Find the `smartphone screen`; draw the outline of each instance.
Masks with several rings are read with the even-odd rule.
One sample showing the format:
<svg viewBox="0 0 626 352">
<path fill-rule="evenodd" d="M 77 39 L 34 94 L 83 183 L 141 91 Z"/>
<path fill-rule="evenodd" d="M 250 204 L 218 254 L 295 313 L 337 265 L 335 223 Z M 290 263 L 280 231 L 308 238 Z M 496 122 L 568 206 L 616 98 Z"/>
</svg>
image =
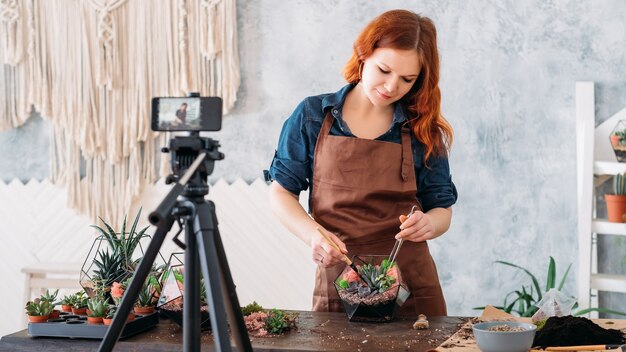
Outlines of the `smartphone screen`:
<svg viewBox="0 0 626 352">
<path fill-rule="evenodd" d="M 218 97 L 156 97 L 152 99 L 152 122 L 151 126 L 153 131 L 219 131 L 221 128 L 222 116 L 222 99 Z"/>
</svg>

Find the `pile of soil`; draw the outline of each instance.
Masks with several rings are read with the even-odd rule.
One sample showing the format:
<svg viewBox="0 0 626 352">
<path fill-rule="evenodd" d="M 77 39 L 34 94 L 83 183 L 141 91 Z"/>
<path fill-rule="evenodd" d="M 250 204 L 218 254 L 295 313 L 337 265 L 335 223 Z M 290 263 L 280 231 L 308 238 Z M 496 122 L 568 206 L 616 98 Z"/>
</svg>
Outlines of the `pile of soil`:
<svg viewBox="0 0 626 352">
<path fill-rule="evenodd" d="M 562 317 L 549 317 L 542 329 L 537 332 L 532 346 L 540 346 L 543 348 L 550 346 L 565 346 L 584 345 L 607 344 L 621 344 L 626 342 L 623 331 L 612 329 L 605 329 L 594 323 L 589 319 L 582 317 L 575 317 L 570 315 Z"/>
</svg>

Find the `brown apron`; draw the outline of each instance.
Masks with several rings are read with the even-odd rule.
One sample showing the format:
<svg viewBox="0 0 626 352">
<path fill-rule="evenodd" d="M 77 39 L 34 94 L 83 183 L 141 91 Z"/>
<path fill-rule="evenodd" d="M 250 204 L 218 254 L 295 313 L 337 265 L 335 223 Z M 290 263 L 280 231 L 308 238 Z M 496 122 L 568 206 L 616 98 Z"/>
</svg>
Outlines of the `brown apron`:
<svg viewBox="0 0 626 352">
<path fill-rule="evenodd" d="M 411 133 L 407 123 L 402 129 L 402 144 L 328 134 L 335 119 L 327 112 L 317 140 L 314 159 L 312 205 L 312 216 L 321 225 L 338 236 L 346 245 L 350 255 L 389 255 L 395 243 L 395 236 L 399 231 L 399 215 L 408 213 L 417 202 L 416 195 L 417 191 L 411 143 Z M 416 316 L 421 313 L 430 316 L 447 316 L 445 302 L 434 263 L 426 242 L 405 241 L 396 259 L 403 278 L 412 294 L 396 314 L 406 316 Z M 333 282 L 346 266 L 338 265 L 330 268 L 317 268 L 313 302 L 313 311 L 344 311 Z"/>
</svg>

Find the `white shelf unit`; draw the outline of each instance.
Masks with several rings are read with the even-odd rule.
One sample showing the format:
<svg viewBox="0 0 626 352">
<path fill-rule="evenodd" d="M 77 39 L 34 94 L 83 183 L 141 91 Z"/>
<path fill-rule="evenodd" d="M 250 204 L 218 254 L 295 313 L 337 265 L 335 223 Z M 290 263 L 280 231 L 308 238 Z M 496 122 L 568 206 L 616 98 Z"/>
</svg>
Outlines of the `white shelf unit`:
<svg viewBox="0 0 626 352">
<path fill-rule="evenodd" d="M 617 162 L 609 140 L 610 134 L 620 120 L 626 120 L 626 107 L 596 127 L 595 122 L 594 82 L 576 82 L 576 109 L 577 169 L 578 237 L 579 250 L 578 273 L 578 301 L 581 309 L 598 306 L 597 297 L 598 291 L 619 292 L 626 293 L 626 275 L 610 275 L 597 272 L 597 234 L 626 236 L 626 223 L 614 223 L 596 217 L 595 200 L 596 180 L 606 176 L 626 172 L 626 163 Z M 596 313 L 591 317 L 597 317 Z"/>
</svg>

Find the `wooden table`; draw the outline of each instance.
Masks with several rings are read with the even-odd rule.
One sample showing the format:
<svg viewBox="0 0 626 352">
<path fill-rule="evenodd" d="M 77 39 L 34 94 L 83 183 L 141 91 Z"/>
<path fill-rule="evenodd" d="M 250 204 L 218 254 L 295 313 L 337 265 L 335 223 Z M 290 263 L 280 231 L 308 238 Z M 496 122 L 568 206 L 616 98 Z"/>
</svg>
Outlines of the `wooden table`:
<svg viewBox="0 0 626 352">
<path fill-rule="evenodd" d="M 325 313 L 301 311 L 298 318 L 298 329 L 279 337 L 251 338 L 254 351 L 418 351 L 423 352 L 436 347 L 457 331 L 468 319 L 459 317 L 429 317 L 430 326 L 429 330 L 413 330 L 412 325 L 415 319 L 397 319 L 389 323 L 350 323 L 344 313 Z M 31 338 L 25 329 L 16 333 L 2 337 L 0 341 L 0 351 L 96 351 L 101 340 L 58 338 Z M 162 319 L 155 329 L 118 341 L 115 351 L 182 351 L 182 328 L 168 320 Z M 213 337 L 206 331 L 202 336 L 202 351 L 213 351 Z"/>
</svg>

